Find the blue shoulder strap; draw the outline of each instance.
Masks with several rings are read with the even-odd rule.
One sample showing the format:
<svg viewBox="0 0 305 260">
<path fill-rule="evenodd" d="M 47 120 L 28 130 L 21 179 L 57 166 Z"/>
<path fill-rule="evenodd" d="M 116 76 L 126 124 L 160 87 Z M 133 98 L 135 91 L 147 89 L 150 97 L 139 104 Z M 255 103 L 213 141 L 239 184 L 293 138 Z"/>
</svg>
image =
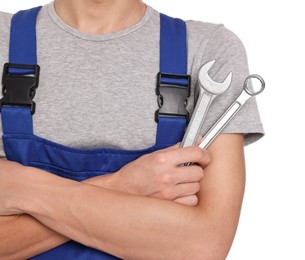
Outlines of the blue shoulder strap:
<svg viewBox="0 0 305 260">
<path fill-rule="evenodd" d="M 160 19 L 160 84 L 165 84 L 181 86 L 187 88 L 189 83 L 186 77 L 187 73 L 186 25 L 183 20 L 171 18 L 165 15 L 161 14 Z M 36 40 L 36 21 L 38 13 L 41 7 L 37 7 L 29 10 L 19 12 L 12 17 L 9 59 L 9 64 L 22 64 L 37 65 Z M 3 134 L 33 134 L 33 127 L 31 111 L 30 107 L 23 107 L 3 106 L 1 111 L 2 115 Z M 158 119 L 158 124 L 156 142 L 157 145 L 174 144 L 181 141 L 186 127 L 186 118 L 166 115 L 160 115 Z M 12 66 L 8 72 L 13 75 L 22 75 L 36 73 L 30 68 L 20 68 Z M 182 75 L 182 77 L 172 77 L 172 75 Z"/>
<path fill-rule="evenodd" d="M 28 68 L 19 68 L 14 64 L 33 65 L 37 65 L 36 42 L 36 21 L 38 13 L 41 7 L 37 7 L 29 10 L 19 12 L 13 16 L 11 23 L 11 31 L 9 57 L 9 67 L 7 72 L 11 75 L 22 75 L 35 74 L 34 69 Z M 30 107 L 21 107 L 3 106 L 1 110 L 3 133 L 6 134 L 33 134 L 33 127 L 31 109 Z"/>
<path fill-rule="evenodd" d="M 29 10 L 21 11 L 14 15 L 11 22 L 11 35 L 10 42 L 9 63 L 18 64 L 37 65 L 37 57 L 36 28 L 36 24 L 37 16 L 41 8 L 42 7 L 37 7 Z M 9 73 L 16 74 L 29 74 L 34 72 L 30 70 L 18 69 L 11 68 Z"/>
<path fill-rule="evenodd" d="M 188 93 L 189 91 L 190 80 L 187 74 L 187 44 L 186 25 L 183 20 L 169 17 L 163 14 L 160 14 L 160 65 L 159 84 L 162 84 L 174 87 L 182 86 Z M 160 145 L 167 144 L 174 144 L 182 140 L 185 130 L 187 122 L 187 116 L 178 116 L 165 113 L 163 115 L 159 115 L 156 140 L 156 144 Z M 182 100 L 182 107 L 184 104 L 185 100 Z M 179 102 L 179 100 L 174 100 L 174 102 Z"/>
<path fill-rule="evenodd" d="M 160 73 L 170 74 L 187 75 L 187 50 L 186 29 L 186 25 L 184 21 L 180 19 L 170 17 L 160 13 Z M 161 83 L 169 83 L 186 85 L 188 82 L 184 80 L 177 79 L 172 80 L 168 78 L 163 78 Z"/>
</svg>

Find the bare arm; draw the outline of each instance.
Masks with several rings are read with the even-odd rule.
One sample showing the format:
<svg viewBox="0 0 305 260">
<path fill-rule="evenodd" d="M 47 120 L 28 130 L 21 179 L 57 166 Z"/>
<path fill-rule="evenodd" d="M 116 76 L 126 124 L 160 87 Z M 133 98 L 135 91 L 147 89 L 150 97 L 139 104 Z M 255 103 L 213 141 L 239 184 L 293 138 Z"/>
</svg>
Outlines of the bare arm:
<svg viewBox="0 0 305 260">
<path fill-rule="evenodd" d="M 198 198 L 194 194 L 198 192 L 199 187 L 198 183 L 203 176 L 200 174 L 196 174 L 192 177 L 188 175 L 186 179 L 184 178 L 185 183 L 189 182 L 188 186 L 177 185 L 182 180 L 175 182 L 167 183 L 163 181 L 165 176 L 172 173 L 157 172 L 152 172 L 148 169 L 143 169 L 141 164 L 145 163 L 140 159 L 131 167 L 127 167 L 119 174 L 115 174 L 96 177 L 83 182 L 97 186 L 142 196 L 150 196 L 162 199 L 168 199 L 191 206 L 197 205 Z M 69 239 L 50 229 L 31 216 L 26 214 L 19 215 L 0 217 L 0 258 L 11 259 L 25 259 L 50 250 L 68 241 Z M 4 160 L 0 160 L 0 171 L 6 172 L 12 174 L 24 171 L 24 166 Z M 163 191 L 177 190 L 177 186 L 181 194 L 177 193 L 175 196 L 167 197 L 163 193 Z M 171 147 L 164 150 L 175 148 Z"/>
<path fill-rule="evenodd" d="M 70 240 L 70 239 L 58 233 L 47 227 L 31 216 L 26 214 L 20 214 L 22 215 L 4 216 L 0 216 L 0 230 L 1 228 L 0 237 L 0 259 L 26 259 L 47 251 L 52 249 Z M 98 183 L 101 186 L 109 189 L 112 184 L 105 178 L 99 178 Z M 17 163 L 16 166 L 18 169 L 15 170 L 19 171 L 21 168 Z M 94 180 L 88 180 L 88 183 L 93 184 Z"/>
<path fill-rule="evenodd" d="M 68 241 L 68 239 L 52 230 L 46 227 L 34 218 L 25 214 L 20 215 L 8 216 L 0 216 L 0 225 L 1 229 L 0 236 L 0 259 L 5 259 L 9 260 L 14 259 L 26 259 L 33 256 L 55 247 Z"/>
<path fill-rule="evenodd" d="M 199 194 L 199 204 L 198 208 L 202 215 L 206 218 L 205 227 L 203 227 L 208 234 L 207 239 L 210 239 L 214 242 L 208 255 L 215 256 L 221 256 L 210 259 L 224 259 L 228 253 L 233 241 L 237 229 L 244 192 L 245 184 L 245 166 L 243 144 L 243 136 L 236 134 L 221 134 L 209 148 L 212 156 L 212 162 L 207 168 L 204 180 L 201 184 L 201 188 Z"/>
<path fill-rule="evenodd" d="M 2 200 L 11 202 L 0 208 L 11 208 L 10 212 L 20 213 L 20 209 L 32 215 L 46 225 L 64 235 L 82 243 L 127 259 L 163 259 L 199 259 L 224 259 L 231 245 L 237 226 L 244 189 L 244 172 L 243 139 L 241 135 L 228 135 L 220 136 L 210 148 L 212 161 L 206 169 L 205 180 L 201 182 L 201 191 L 199 195 L 199 203 L 197 207 L 188 207 L 171 202 L 144 197 L 138 197 L 115 192 L 63 179 L 47 174 L 36 174 L 30 171 L 26 176 L 26 182 L 22 182 L 21 188 L 26 196 L 23 201 L 16 197 L 12 197 L 8 194 L 2 194 Z M 51 198 L 60 193 L 61 200 L 55 203 Z M 26 185 L 31 178 L 35 179 L 35 185 Z M 42 189 L 46 191 L 43 196 L 36 196 Z M 194 149 L 195 157 L 200 155 L 198 150 Z M 166 161 L 166 158 L 158 157 L 159 162 Z M 86 226 L 81 220 L 86 219 Z M 131 232 L 130 227 L 135 227 Z"/>
</svg>

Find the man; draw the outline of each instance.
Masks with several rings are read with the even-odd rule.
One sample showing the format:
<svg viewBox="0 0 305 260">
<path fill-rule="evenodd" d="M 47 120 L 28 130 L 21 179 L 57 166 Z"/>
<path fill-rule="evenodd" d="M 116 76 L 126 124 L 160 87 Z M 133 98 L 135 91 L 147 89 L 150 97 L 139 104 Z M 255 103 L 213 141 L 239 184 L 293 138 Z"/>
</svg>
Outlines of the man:
<svg viewBox="0 0 305 260">
<path fill-rule="evenodd" d="M 251 101 L 227 129 L 225 133 L 219 136 L 206 152 L 195 147 L 180 148 L 171 144 L 154 145 L 159 129 L 154 119 L 154 114 L 158 107 L 155 94 L 156 76 L 159 71 L 159 45 L 160 17 L 159 13 L 138 0 L 57 0 L 39 10 L 37 25 L 37 43 L 38 63 L 41 68 L 40 83 L 35 97 L 36 111 L 33 117 L 36 137 L 31 134 L 7 134 L 6 120 L 2 118 L 5 151 L 1 155 L 7 157 L 16 146 L 8 144 L 22 136 L 22 147 L 28 142 L 28 155 L 35 151 L 46 153 L 45 157 L 52 157 L 49 150 L 64 162 L 68 152 L 77 157 L 70 169 L 32 159 L 28 165 L 1 159 L 0 168 L 0 225 L 0 257 L 6 259 L 29 258 L 44 252 L 54 252 L 53 248 L 73 259 L 82 256 L 76 253 L 88 250 L 85 246 L 125 259 L 224 259 L 230 249 L 238 223 L 244 188 L 244 177 L 245 171 L 243 150 L 244 140 L 249 143 L 259 138 L 263 132 L 255 102 Z M 246 55 L 238 38 L 222 26 L 197 22 L 187 22 L 188 56 L 188 72 L 192 77 L 191 96 L 188 100 L 188 110 L 192 111 L 198 89 L 196 78 L 200 66 L 211 59 L 217 60 L 210 75 L 220 82 L 230 70 L 234 75 L 231 89 L 214 103 L 205 126 L 205 132 L 230 103 L 241 89 L 243 81 L 248 74 Z M 132 156 L 147 147 L 154 147 L 146 150 L 146 154 L 110 172 L 115 174 L 94 177 L 100 172 L 107 173 L 105 162 L 115 163 L 118 154 L 123 157 L 127 153 L 117 149 L 127 149 Z M 1 63 L 7 62 L 11 15 L 1 14 Z M 100 157 L 99 169 L 86 169 L 91 158 L 87 156 L 97 152 L 111 158 Z M 57 247 L 70 240 L 78 241 L 84 247 L 71 242 L 63 251 Z M 188 167 L 180 167 L 187 162 L 197 163 Z M 97 253 L 87 252 L 91 256 L 101 259 Z M 6 107 L 2 107 L 2 115 L 7 112 Z M 106 146 L 105 150 L 93 149 Z M 55 253 L 57 258 L 66 256 Z M 253 118 L 247 117 L 248 112 Z"/>
</svg>

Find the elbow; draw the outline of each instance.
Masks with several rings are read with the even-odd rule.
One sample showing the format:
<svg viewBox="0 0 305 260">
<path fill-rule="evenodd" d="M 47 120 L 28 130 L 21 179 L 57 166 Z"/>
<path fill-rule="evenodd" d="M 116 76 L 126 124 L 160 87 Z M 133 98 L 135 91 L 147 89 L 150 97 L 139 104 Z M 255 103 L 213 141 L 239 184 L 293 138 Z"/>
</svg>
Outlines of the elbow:
<svg viewBox="0 0 305 260">
<path fill-rule="evenodd" d="M 227 257 L 229 250 L 226 250 L 226 248 L 220 247 L 212 247 L 207 250 L 198 251 L 195 255 L 193 259 L 197 259 L 212 260 L 225 260 Z"/>
<path fill-rule="evenodd" d="M 232 229 L 227 230 L 218 226 L 213 228 L 212 225 L 208 228 L 198 228 L 189 238 L 188 243 L 185 244 L 186 246 L 182 259 L 191 259 L 214 260 L 224 260 L 226 259 L 232 245 L 235 233 Z"/>
<path fill-rule="evenodd" d="M 211 242 L 207 243 L 201 242 L 197 242 L 195 248 L 194 247 L 194 246 L 190 247 L 186 254 L 183 254 L 189 258 L 187 259 L 193 259 L 212 260 L 224 260 L 226 259 L 229 252 L 231 246 L 229 245 L 223 245 L 223 243 L 220 244 Z M 187 258 L 182 258 L 185 259 Z"/>
</svg>

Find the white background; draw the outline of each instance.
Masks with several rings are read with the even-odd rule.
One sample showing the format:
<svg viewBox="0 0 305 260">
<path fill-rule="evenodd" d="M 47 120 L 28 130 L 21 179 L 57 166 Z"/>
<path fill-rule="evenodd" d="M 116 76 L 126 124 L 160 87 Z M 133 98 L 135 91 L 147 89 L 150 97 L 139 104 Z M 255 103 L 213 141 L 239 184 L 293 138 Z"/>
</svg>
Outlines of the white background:
<svg viewBox="0 0 305 260">
<path fill-rule="evenodd" d="M 305 191 L 305 183 L 303 162 L 305 161 L 303 149 L 305 128 L 303 124 L 305 107 L 305 85 L 304 81 L 305 67 L 305 28 L 304 7 L 301 7 L 302 0 L 258 0 L 254 1 L 240 0 L 217 0 L 211 1 L 189 0 L 147 0 L 146 3 L 169 15 L 187 19 L 199 20 L 217 23 L 223 23 L 240 37 L 247 49 L 251 73 L 257 73 L 264 77 L 266 84 L 266 91 L 257 98 L 266 135 L 262 140 L 246 148 L 247 170 L 247 186 L 239 228 L 231 251 L 228 260 L 277 260 L 281 259 L 298 260 L 305 259 L 305 215 L 304 211 Z M 0 7 L 1 11 L 15 12 L 20 9 L 46 4 L 50 0 L 2 1 Z"/>
</svg>

